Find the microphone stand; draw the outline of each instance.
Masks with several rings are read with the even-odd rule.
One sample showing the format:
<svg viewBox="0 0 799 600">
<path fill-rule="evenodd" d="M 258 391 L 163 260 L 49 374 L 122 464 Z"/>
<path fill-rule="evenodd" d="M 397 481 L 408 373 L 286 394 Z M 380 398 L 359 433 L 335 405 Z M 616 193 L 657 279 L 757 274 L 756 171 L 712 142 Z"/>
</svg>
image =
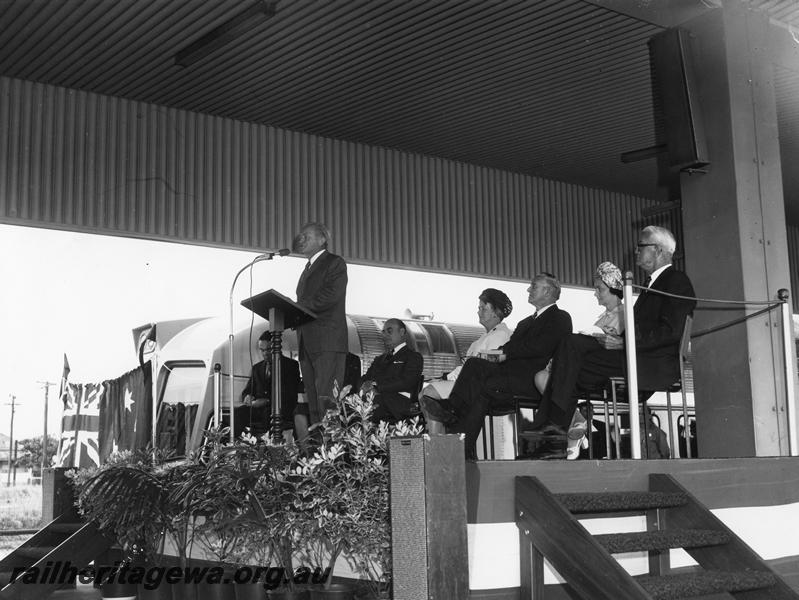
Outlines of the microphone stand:
<svg viewBox="0 0 799 600">
<path fill-rule="evenodd" d="M 276 256 L 283 255 L 278 252 L 268 252 L 254 258 L 253 260 L 239 270 L 235 276 L 230 290 L 229 301 L 229 323 L 230 327 L 228 343 L 229 357 L 229 416 L 230 438 L 231 444 L 235 438 L 234 395 L 234 317 L 233 296 L 236 283 L 239 277 L 244 271 L 253 267 L 255 263 L 273 259 Z M 214 418 L 218 419 L 217 414 Z"/>
</svg>

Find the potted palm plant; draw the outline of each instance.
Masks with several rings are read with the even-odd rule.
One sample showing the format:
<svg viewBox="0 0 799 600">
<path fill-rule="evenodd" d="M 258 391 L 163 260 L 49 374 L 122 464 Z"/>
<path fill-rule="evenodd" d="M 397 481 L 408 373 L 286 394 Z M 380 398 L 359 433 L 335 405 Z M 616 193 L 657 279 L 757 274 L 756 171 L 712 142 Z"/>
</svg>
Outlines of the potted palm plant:
<svg viewBox="0 0 799 600">
<path fill-rule="evenodd" d="M 261 566 L 284 573 L 279 582 L 267 581 L 237 586 L 236 595 L 261 599 L 266 593 L 263 588 L 283 584 L 282 588 L 268 591 L 271 597 L 303 599 L 307 594 L 295 585 L 293 562 L 297 545 L 302 536 L 302 521 L 294 507 L 294 485 L 290 474 L 299 450 L 293 444 L 277 445 L 245 435 L 231 444 L 222 443 L 227 437 L 227 430 L 213 431 L 206 432 L 206 441 L 199 453 L 200 459 L 186 474 L 184 482 L 172 496 L 173 503 L 184 505 L 186 512 L 198 517 L 194 530 L 195 539 L 221 562 L 242 566 Z"/>
<path fill-rule="evenodd" d="M 125 451 L 113 455 L 99 468 L 78 470 L 68 473 L 76 492 L 76 501 L 79 511 L 87 520 L 94 521 L 100 530 L 116 539 L 122 550 L 127 562 L 136 563 L 142 562 L 154 564 L 162 548 L 164 525 L 164 507 L 166 499 L 166 488 L 154 469 L 152 454 L 144 451 Z M 160 590 L 162 599 L 172 598 L 170 589 Z M 162 462 L 164 455 L 156 455 L 156 462 Z"/>
<path fill-rule="evenodd" d="M 295 555 L 305 536 L 306 524 L 297 509 L 296 488 L 290 471 L 298 456 L 298 448 L 293 444 L 272 445 L 267 439 L 266 443 L 253 446 L 251 452 L 255 454 L 253 462 L 259 477 L 246 479 L 246 497 L 251 509 L 243 515 L 253 535 L 267 545 L 271 559 L 268 563 L 280 569 L 284 575 L 281 587 L 267 584 L 273 588 L 268 591 L 269 598 L 284 600 L 305 600 L 308 592 L 298 586 L 295 576 Z"/>
<path fill-rule="evenodd" d="M 329 574 L 323 588 L 311 588 L 311 598 L 352 598 L 353 591 L 333 583 L 334 566 L 339 557 L 344 557 L 359 574 L 370 582 L 374 597 L 388 590 L 390 578 L 390 529 L 387 442 L 392 435 L 420 435 L 423 431 L 417 420 L 390 425 L 383 422 L 376 424 L 370 419 L 373 411 L 372 395 L 347 394 L 346 390 L 338 402 L 338 411 L 328 411 L 323 424 L 323 442 L 314 454 L 299 459 L 293 473 L 298 477 L 297 496 L 307 524 L 305 538 L 314 558 L 326 557 Z"/>
<path fill-rule="evenodd" d="M 239 518 L 244 506 L 240 493 L 238 464 L 233 453 L 228 451 L 220 442 L 228 433 L 228 429 L 207 431 L 205 442 L 200 451 L 194 454 L 181 473 L 181 479 L 171 486 L 168 500 L 172 506 L 181 508 L 175 513 L 176 521 L 181 524 L 191 523 L 191 535 L 200 549 L 213 556 L 223 565 L 230 562 L 239 547 L 244 533 Z M 205 600 L 234 600 L 235 592 L 230 577 L 224 577 L 221 582 L 200 584 L 198 595 Z M 177 521 L 179 515 L 185 517 Z"/>
</svg>

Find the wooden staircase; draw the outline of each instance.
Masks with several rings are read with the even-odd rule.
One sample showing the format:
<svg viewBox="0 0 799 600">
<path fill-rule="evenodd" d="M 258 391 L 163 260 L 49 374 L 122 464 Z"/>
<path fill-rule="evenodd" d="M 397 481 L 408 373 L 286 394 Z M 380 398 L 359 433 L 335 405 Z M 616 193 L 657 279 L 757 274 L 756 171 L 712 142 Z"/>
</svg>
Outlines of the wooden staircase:
<svg viewBox="0 0 799 600">
<path fill-rule="evenodd" d="M 521 600 L 540 600 L 544 599 L 543 562 L 544 557 L 565 580 L 576 598 L 587 600 L 669 600 L 726 593 L 739 600 L 799 600 L 799 595 L 791 588 L 748 546 L 669 475 L 651 474 L 648 492 L 553 494 L 535 477 L 516 477 L 515 500 L 517 525 L 520 530 Z M 579 523 L 578 517 L 626 516 L 646 514 L 647 531 L 592 535 Z M 633 577 L 613 558 L 612 554 L 645 550 L 649 555 L 649 574 Z M 682 548 L 698 563 L 698 567 L 671 572 L 668 551 L 673 548 Z"/>
<path fill-rule="evenodd" d="M 60 516 L 48 524 L 20 546 L 0 561 L 0 600 L 34 600 L 45 598 L 58 589 L 67 585 L 68 576 L 61 577 L 61 573 L 67 573 L 67 566 L 73 567 L 76 571 L 86 566 L 100 554 L 109 548 L 114 541 L 99 532 L 94 524 L 80 522 L 74 514 L 67 513 Z M 20 569 L 30 569 L 29 573 L 37 572 L 45 578 L 39 577 L 36 583 L 26 582 Z M 14 582 L 10 581 L 16 572 L 17 576 Z"/>
</svg>

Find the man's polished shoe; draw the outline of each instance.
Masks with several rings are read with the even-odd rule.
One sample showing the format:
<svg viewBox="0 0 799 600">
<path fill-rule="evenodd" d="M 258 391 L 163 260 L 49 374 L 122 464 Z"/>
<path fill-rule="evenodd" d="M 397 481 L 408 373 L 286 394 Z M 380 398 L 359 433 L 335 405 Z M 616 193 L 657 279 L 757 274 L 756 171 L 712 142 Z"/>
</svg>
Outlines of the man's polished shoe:
<svg viewBox="0 0 799 600">
<path fill-rule="evenodd" d="M 420 407 L 424 416 L 427 421 L 431 420 L 440 422 L 446 425 L 455 423 L 457 419 L 454 413 L 450 410 L 443 406 L 439 400 L 428 396 L 422 396 L 419 401 Z"/>
<path fill-rule="evenodd" d="M 566 440 L 548 440 L 539 445 L 531 454 L 525 457 L 526 459 L 535 460 L 565 459 L 567 456 Z"/>
<path fill-rule="evenodd" d="M 556 437 L 567 437 L 567 430 L 562 427 L 551 423 L 548 423 L 538 430 L 543 436 Z"/>
<path fill-rule="evenodd" d="M 566 435 L 568 429 L 557 425 L 547 420 L 538 422 L 534 419 L 533 424 L 525 428 L 529 431 L 533 431 L 545 435 L 557 434 L 558 435 Z"/>
<path fill-rule="evenodd" d="M 552 439 L 563 440 L 565 441 L 567 437 L 567 431 L 563 428 L 553 424 L 549 423 L 535 430 L 522 432 L 522 436 L 526 439 L 537 441 L 542 441 Z"/>
</svg>

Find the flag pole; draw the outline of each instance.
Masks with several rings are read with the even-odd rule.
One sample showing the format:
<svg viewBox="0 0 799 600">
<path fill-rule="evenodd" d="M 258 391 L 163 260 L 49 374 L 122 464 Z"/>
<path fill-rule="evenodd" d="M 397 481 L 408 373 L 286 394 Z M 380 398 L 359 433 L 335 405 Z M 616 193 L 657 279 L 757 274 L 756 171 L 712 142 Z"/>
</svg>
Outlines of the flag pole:
<svg viewBox="0 0 799 600">
<path fill-rule="evenodd" d="M 67 381 L 70 369 L 66 353 L 63 354 L 63 363 L 62 376 L 59 391 L 59 399 L 61 403 L 62 415 L 63 415 L 64 405 L 64 395 L 67 391 Z M 57 466 L 63 466 L 64 457 L 63 456 L 63 416 L 62 417 L 62 427 L 61 434 L 58 441 L 57 456 Z"/>
<path fill-rule="evenodd" d="M 80 415 L 81 406 L 83 394 L 84 393 L 83 384 L 79 384 L 79 389 L 76 394 L 75 403 L 75 417 L 74 422 L 75 422 L 72 448 L 73 458 L 73 467 L 78 468 L 80 467 L 80 454 L 78 446 Z"/>
</svg>

